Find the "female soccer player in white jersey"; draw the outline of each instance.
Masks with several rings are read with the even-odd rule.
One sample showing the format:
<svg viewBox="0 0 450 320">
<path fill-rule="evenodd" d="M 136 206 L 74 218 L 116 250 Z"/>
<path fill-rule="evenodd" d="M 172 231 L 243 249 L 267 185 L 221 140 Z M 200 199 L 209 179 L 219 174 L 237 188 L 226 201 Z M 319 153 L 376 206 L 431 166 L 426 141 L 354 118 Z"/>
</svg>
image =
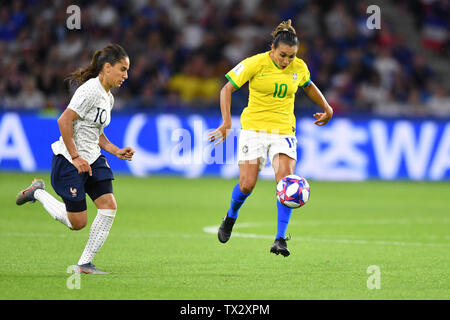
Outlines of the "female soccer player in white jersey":
<svg viewBox="0 0 450 320">
<path fill-rule="evenodd" d="M 79 230 L 87 225 L 87 216 L 86 193 L 90 196 L 98 210 L 91 227 L 87 244 L 77 264 L 77 272 L 99 274 L 106 273 L 97 269 L 92 263 L 93 258 L 102 246 L 108 235 L 116 214 L 117 206 L 113 193 L 112 182 L 114 177 L 105 157 L 101 155 L 100 148 L 122 159 L 131 161 L 134 153 L 133 149 L 129 147 L 120 149 L 109 141 L 103 131 L 111 120 L 111 111 L 114 101 L 110 89 L 121 86 L 128 77 L 128 71 L 130 64 L 129 57 L 122 47 L 116 44 L 111 44 L 95 52 L 90 64 L 87 68 L 75 71 L 68 79 L 81 84 L 75 92 L 68 106 L 58 119 L 58 123 L 61 135 L 60 139 L 51 145 L 54 154 L 52 162 L 51 183 L 56 193 L 62 198 L 63 202 L 57 200 L 45 190 L 44 182 L 40 179 L 35 179 L 29 187 L 19 193 L 15 201 L 19 206 L 30 201 L 34 202 L 38 200 L 53 218 L 61 222 L 73 230 Z"/>
<path fill-rule="evenodd" d="M 249 96 L 248 105 L 244 110 L 241 116 L 241 131 L 239 139 L 239 169 L 240 177 L 239 182 L 232 191 L 230 207 L 219 229 L 218 234 L 219 241 L 225 244 L 229 239 L 235 222 L 238 216 L 238 211 L 255 186 L 257 181 L 259 171 L 264 167 L 268 156 L 274 169 L 276 182 L 286 176 L 294 173 L 297 156 L 297 140 L 295 135 L 296 123 L 294 113 L 294 100 L 298 87 L 301 87 L 312 100 L 323 109 L 323 112 L 314 114 L 315 119 L 314 123 L 319 126 L 326 125 L 333 115 L 333 110 L 321 93 L 311 80 L 309 71 L 304 61 L 296 57 L 299 41 L 290 19 L 279 24 L 272 34 L 273 39 L 270 51 L 255 55 L 242 61 L 226 74 L 228 81 L 220 93 L 220 104 L 223 121 L 220 127 L 210 133 L 210 140 L 219 143 L 223 142 L 229 133 L 231 126 L 230 108 L 232 92 L 240 88 L 244 83 L 249 82 Z M 286 244 L 286 231 L 290 218 L 292 210 L 277 201 L 278 219 L 276 236 L 270 252 L 287 257 L 290 253 Z"/>
</svg>

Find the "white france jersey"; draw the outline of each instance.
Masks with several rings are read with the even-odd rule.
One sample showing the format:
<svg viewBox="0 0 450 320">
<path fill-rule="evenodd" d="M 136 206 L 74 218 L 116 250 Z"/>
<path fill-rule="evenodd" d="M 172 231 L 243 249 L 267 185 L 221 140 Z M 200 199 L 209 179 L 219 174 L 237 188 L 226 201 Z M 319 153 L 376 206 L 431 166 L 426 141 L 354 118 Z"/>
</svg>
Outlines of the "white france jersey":
<svg viewBox="0 0 450 320">
<path fill-rule="evenodd" d="M 104 128 L 109 125 L 111 118 L 111 109 L 113 108 L 114 98 L 110 91 L 108 94 L 99 81 L 99 77 L 90 79 L 80 86 L 75 92 L 67 108 L 71 109 L 78 114 L 78 118 L 73 123 L 73 137 L 79 156 L 86 160 L 91 164 L 101 155 L 99 144 L 99 138 L 102 133 Z M 54 155 L 62 154 L 68 161 L 72 163 L 71 157 L 67 149 L 61 136 L 58 140 L 51 145 Z"/>
</svg>

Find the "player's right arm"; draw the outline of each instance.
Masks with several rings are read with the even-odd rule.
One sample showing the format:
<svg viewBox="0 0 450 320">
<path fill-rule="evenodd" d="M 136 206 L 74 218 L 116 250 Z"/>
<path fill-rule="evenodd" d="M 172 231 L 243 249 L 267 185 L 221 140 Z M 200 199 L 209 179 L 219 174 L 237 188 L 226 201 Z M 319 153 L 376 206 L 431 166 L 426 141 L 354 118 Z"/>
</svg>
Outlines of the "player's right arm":
<svg viewBox="0 0 450 320">
<path fill-rule="evenodd" d="M 216 141 L 215 145 L 217 145 L 224 141 L 228 135 L 232 125 L 231 118 L 231 98 L 232 94 L 236 89 L 231 82 L 227 82 L 223 87 L 220 92 L 220 105 L 222 117 L 223 122 L 218 128 L 209 134 L 211 142 Z"/>
<path fill-rule="evenodd" d="M 215 145 L 217 145 L 224 141 L 228 135 L 232 124 L 231 121 L 231 97 L 232 93 L 240 88 L 244 84 L 252 78 L 259 66 L 258 61 L 261 55 L 256 55 L 242 61 L 224 76 L 229 80 L 222 89 L 220 93 L 220 105 L 223 123 L 218 128 L 209 134 L 209 138 L 211 142 L 216 142 Z"/>
<path fill-rule="evenodd" d="M 72 163 L 77 169 L 79 173 L 88 172 L 91 177 L 92 175 L 92 170 L 89 164 L 89 162 L 79 156 L 73 137 L 73 122 L 78 118 L 78 114 L 70 108 L 66 108 L 57 121 L 63 141 L 72 159 Z"/>
</svg>

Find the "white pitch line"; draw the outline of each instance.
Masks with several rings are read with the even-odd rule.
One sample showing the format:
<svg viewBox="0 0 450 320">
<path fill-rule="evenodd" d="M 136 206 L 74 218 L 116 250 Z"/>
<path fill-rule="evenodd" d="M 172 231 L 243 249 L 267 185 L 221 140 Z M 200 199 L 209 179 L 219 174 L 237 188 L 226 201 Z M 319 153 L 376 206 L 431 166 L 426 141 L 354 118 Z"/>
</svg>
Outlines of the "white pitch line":
<svg viewBox="0 0 450 320">
<path fill-rule="evenodd" d="M 382 245 L 428 247 L 448 247 L 450 244 L 442 243 L 407 242 L 403 241 L 370 240 L 358 239 L 332 239 L 331 236 L 315 237 L 309 237 L 295 236 L 292 240 L 297 241 L 318 242 L 348 244 L 371 245 Z M 207 226 L 202 229 L 207 234 L 189 233 L 113 233 L 109 236 L 113 238 L 117 237 L 130 238 L 183 238 L 187 239 L 192 238 L 203 238 L 210 237 L 208 234 L 217 234 L 218 226 Z M 33 233 L 0 233 L 0 238 L 11 237 L 20 237 L 31 238 L 35 237 L 62 238 L 85 237 L 85 235 L 70 232 L 52 233 Z M 260 223 L 248 223 L 236 224 L 235 229 L 233 233 L 233 237 L 257 239 L 273 239 L 275 235 L 265 235 L 261 234 L 236 232 L 239 229 L 272 225 L 274 223 L 262 222 Z M 448 240 L 450 237 L 446 235 L 441 238 Z M 304 224 L 299 222 L 290 224 L 299 224 L 303 225 Z M 430 238 L 437 239 L 437 237 L 430 236 Z M 347 237 L 355 237 L 353 234 Z"/>
<path fill-rule="evenodd" d="M 387 225 L 391 224 L 396 225 L 421 224 L 446 224 L 450 223 L 450 218 L 431 219 L 433 218 L 406 218 L 404 219 L 338 219 L 330 220 L 326 219 L 322 220 L 311 220 L 291 221 L 289 225 L 310 226 L 335 225 Z M 258 227 L 265 226 L 269 226 L 273 225 L 273 222 L 258 222 L 254 223 L 240 223 L 238 228 Z"/>
<path fill-rule="evenodd" d="M 450 244 L 434 243 L 412 242 L 397 241 L 371 240 L 361 240 L 339 239 L 331 239 L 316 237 L 306 237 L 296 236 L 290 240 L 300 241 L 315 242 L 338 243 L 344 244 L 373 245 L 381 245 L 404 246 L 417 246 L 442 247 L 446 247 L 450 246 Z M 260 234 L 250 233 L 233 232 L 231 236 L 236 237 L 258 239 L 274 239 L 274 235 L 264 235 Z M 208 226 L 203 228 L 204 233 L 217 234 L 219 226 Z M 237 224 L 235 229 L 251 227 L 252 225 L 251 223 L 246 223 L 241 225 Z M 261 226 L 261 223 L 255 223 L 253 226 Z"/>
</svg>

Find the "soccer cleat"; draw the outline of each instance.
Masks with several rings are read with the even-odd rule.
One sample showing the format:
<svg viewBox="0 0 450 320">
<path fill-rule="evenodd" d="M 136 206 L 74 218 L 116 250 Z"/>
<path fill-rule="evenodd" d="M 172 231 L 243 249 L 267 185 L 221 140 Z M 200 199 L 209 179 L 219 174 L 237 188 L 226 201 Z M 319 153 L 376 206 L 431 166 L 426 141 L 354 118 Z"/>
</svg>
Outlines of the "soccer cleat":
<svg viewBox="0 0 450 320">
<path fill-rule="evenodd" d="M 270 251 L 271 253 L 275 253 L 276 255 L 280 254 L 286 257 L 290 255 L 290 252 L 287 247 L 286 241 L 291 239 L 289 238 L 291 237 L 283 238 L 279 237 L 281 238 L 276 239 L 272 245 Z"/>
<path fill-rule="evenodd" d="M 41 179 L 37 179 L 35 178 L 32 183 L 28 188 L 23 190 L 19 192 L 16 198 L 16 204 L 18 205 L 22 205 L 27 202 L 35 202 L 36 200 L 34 197 L 34 193 L 37 189 L 41 189 L 45 190 L 45 184 L 43 180 Z"/>
<path fill-rule="evenodd" d="M 223 220 L 219 228 L 218 233 L 218 238 L 221 243 L 226 243 L 229 239 L 231 235 L 233 226 L 234 226 L 236 219 L 229 217 L 228 218 L 228 213 Z"/>
<path fill-rule="evenodd" d="M 88 263 L 81 265 L 77 265 L 78 273 L 91 274 L 109 274 L 106 272 L 104 272 L 97 269 L 94 264 L 90 263 Z"/>
</svg>

